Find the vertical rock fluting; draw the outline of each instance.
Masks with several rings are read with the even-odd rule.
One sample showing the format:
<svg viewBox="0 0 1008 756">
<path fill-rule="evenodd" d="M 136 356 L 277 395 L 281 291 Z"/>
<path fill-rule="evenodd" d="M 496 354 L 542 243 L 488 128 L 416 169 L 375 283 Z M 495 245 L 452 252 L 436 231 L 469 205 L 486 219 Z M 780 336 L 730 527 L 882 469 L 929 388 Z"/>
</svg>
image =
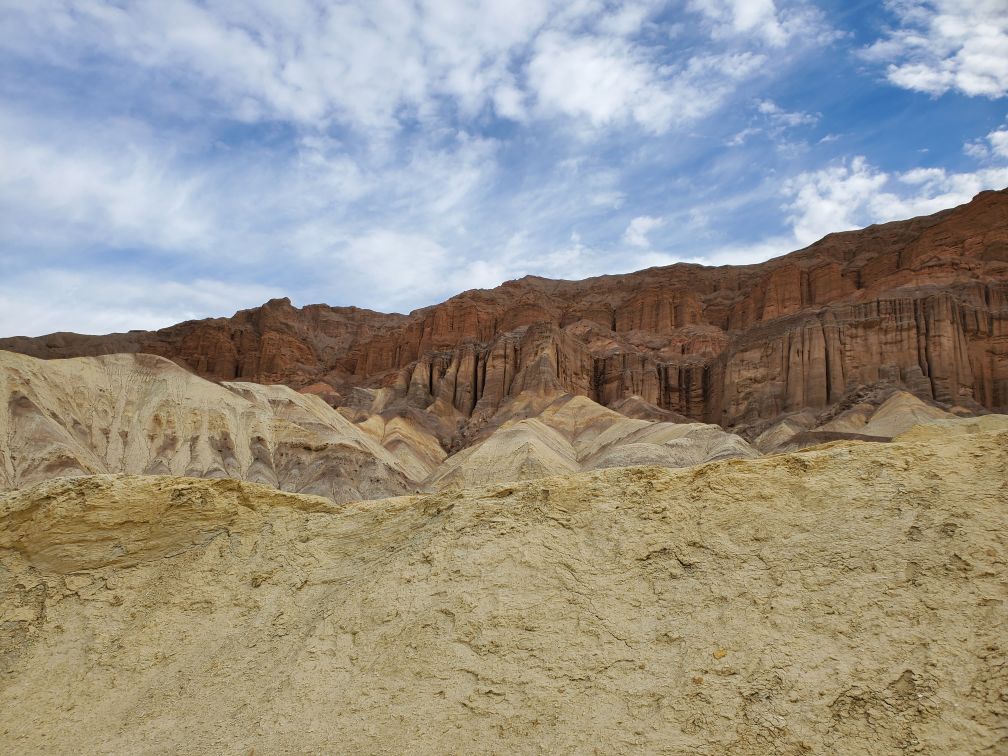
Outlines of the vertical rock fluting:
<svg viewBox="0 0 1008 756">
<path fill-rule="evenodd" d="M 400 372 L 392 386 L 405 387 L 405 400 L 413 406 L 425 408 L 435 404 L 465 416 L 493 414 L 507 398 L 526 392 L 545 394 L 554 391 L 564 391 L 587 396 L 592 394 L 591 369 L 592 357 L 583 344 L 552 323 L 539 322 L 504 334 L 487 343 L 467 343 L 452 350 L 429 353 L 404 369 L 409 378 L 404 381 Z"/>
<path fill-rule="evenodd" d="M 0 340 L 0 347 L 44 358 L 144 351 L 164 356 L 210 379 L 282 383 L 328 394 L 335 403 L 355 387 L 385 387 L 409 407 L 465 416 L 485 415 L 522 391 L 564 390 L 610 405 L 632 395 L 691 418 L 732 426 L 757 422 L 798 408 L 825 408 L 856 388 L 881 382 L 897 384 L 921 397 L 951 404 L 1008 410 L 1008 192 L 983 192 L 969 204 L 930 216 L 831 235 L 804 250 L 757 265 L 712 268 L 683 264 L 579 281 L 557 281 L 530 276 L 490 290 L 473 290 L 408 315 L 388 315 L 357 309 L 313 305 L 299 309 L 283 298 L 227 318 L 188 322 L 162 330 L 96 337 L 65 334 Z"/>
<path fill-rule="evenodd" d="M 1008 398 L 1004 374 L 1005 350 L 1002 342 L 1000 354 L 992 334 L 1005 328 L 1005 316 L 978 318 L 976 310 L 948 292 L 879 300 L 831 308 L 797 318 L 783 320 L 751 331 L 735 343 L 725 358 L 724 402 L 721 423 L 735 425 L 805 407 L 822 408 L 838 400 L 848 389 L 880 382 L 901 384 L 919 396 L 952 404 L 977 402 L 992 408 L 1002 406 Z M 990 376 L 977 382 L 975 372 L 984 375 Z"/>
</svg>

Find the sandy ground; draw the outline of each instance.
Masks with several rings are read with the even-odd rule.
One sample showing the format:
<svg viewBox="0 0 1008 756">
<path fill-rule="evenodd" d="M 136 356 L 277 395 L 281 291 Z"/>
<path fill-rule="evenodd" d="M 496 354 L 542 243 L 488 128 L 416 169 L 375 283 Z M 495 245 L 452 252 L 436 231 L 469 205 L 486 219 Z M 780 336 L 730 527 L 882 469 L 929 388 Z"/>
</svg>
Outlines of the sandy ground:
<svg viewBox="0 0 1008 756">
<path fill-rule="evenodd" d="M 610 469 L 496 487 L 339 505 L 231 480 L 106 476 L 51 481 L 0 497 L 0 753 L 669 753 L 673 754 L 1004 753 L 1008 750 L 1008 611 L 1008 418 L 992 416 L 919 427 L 892 444 L 837 443 L 795 454 L 717 462 L 685 469 Z"/>
</svg>

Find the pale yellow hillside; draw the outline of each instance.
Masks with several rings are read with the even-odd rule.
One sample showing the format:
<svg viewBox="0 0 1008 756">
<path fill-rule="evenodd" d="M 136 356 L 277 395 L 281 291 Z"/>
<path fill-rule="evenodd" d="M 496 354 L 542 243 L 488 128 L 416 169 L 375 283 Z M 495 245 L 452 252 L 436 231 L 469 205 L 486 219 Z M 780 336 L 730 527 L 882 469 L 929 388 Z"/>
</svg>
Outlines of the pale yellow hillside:
<svg viewBox="0 0 1008 756">
<path fill-rule="evenodd" d="M 1003 750 L 1008 639 L 1008 418 L 981 418 L 921 427 L 890 444 L 837 443 L 797 454 L 718 462 L 682 469 L 611 469 L 480 489 L 339 505 L 230 480 L 105 476 L 51 481 L 0 497 L 0 713 L 0 753 L 518 753 L 819 754 L 996 753 Z"/>
</svg>

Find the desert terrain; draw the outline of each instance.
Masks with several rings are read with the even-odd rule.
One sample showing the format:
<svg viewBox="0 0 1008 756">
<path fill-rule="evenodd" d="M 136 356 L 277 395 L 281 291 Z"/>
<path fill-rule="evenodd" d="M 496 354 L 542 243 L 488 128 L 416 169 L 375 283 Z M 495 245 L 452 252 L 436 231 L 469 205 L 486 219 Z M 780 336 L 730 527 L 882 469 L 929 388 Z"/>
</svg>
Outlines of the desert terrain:
<svg viewBox="0 0 1008 756">
<path fill-rule="evenodd" d="M 1008 551 L 1008 417 L 994 416 L 925 422 L 887 444 L 841 441 L 795 453 L 712 462 L 679 470 L 652 466 L 578 472 L 524 482 L 344 504 L 232 480 L 108 474 L 43 481 L 0 497 L 0 599 L 3 663 L 0 744 L 6 753 L 293 753 L 311 751 L 385 753 L 605 752 L 610 753 L 1000 753 L 1008 746 L 1005 724 Z"/>
<path fill-rule="evenodd" d="M 519 753 L 820 754 L 1001 753 L 1008 749 L 1008 594 L 1008 257 L 1008 193 L 986 191 L 969 204 L 931 216 L 841 234 L 762 265 L 714 268 L 680 265 L 578 282 L 526 278 L 403 315 L 275 301 L 230 318 L 187 322 L 160 331 L 90 336 L 65 333 L 0 342 L 0 753 Z"/>
</svg>

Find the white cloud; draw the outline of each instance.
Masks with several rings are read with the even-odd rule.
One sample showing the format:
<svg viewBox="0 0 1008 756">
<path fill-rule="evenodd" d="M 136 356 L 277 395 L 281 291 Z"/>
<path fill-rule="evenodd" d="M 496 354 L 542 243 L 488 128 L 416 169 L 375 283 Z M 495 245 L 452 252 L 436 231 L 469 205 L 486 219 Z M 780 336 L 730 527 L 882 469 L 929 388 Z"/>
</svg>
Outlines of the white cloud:
<svg viewBox="0 0 1008 756">
<path fill-rule="evenodd" d="M 988 158 L 990 155 L 990 151 L 981 139 L 974 140 L 964 143 L 963 148 L 964 153 L 976 159 L 981 160 Z"/>
<path fill-rule="evenodd" d="M 519 122 L 527 120 L 528 115 L 525 100 L 525 94 L 512 83 L 504 80 L 493 93 L 493 102 L 495 111 L 500 117 Z"/>
<path fill-rule="evenodd" d="M 71 266 L 90 249 L 155 251 L 179 262 L 253 265 L 282 251 L 304 265 L 315 264 L 325 251 L 371 229 L 376 214 L 391 217 L 405 229 L 419 226 L 447 231 L 462 228 L 497 169 L 495 141 L 458 134 L 436 147 L 420 142 L 406 156 L 349 152 L 338 140 L 310 134 L 299 137 L 292 156 L 264 153 L 203 160 L 134 123 L 80 124 L 80 130 L 67 130 L 43 120 L 20 117 L 0 109 L 0 214 L 10 221 L 0 226 L 0 261 L 21 266 L 31 262 L 23 250 L 60 256 Z"/>
<path fill-rule="evenodd" d="M 401 114 L 428 120 L 437 111 L 439 98 L 448 98 L 465 113 L 473 113 L 494 100 L 507 111 L 508 67 L 560 3 L 531 0 L 483 3 L 449 0 L 403 3 L 392 0 L 371 0 L 365 3 L 318 3 L 302 0 L 201 3 L 194 0 L 138 0 L 126 5 L 108 0 L 40 0 L 21 9 L 6 10 L 0 32 L 0 44 L 34 58 L 39 50 L 54 63 L 73 68 L 97 54 L 151 71 L 168 71 L 233 116 L 248 120 L 279 119 L 316 127 L 336 120 L 368 131 L 394 128 Z"/>
<path fill-rule="evenodd" d="M 1003 126 L 988 133 L 985 138 L 972 140 L 964 143 L 963 150 L 966 154 L 979 160 L 987 160 L 1001 158 L 1008 158 L 1008 127 Z"/>
<path fill-rule="evenodd" d="M 808 245 L 833 232 L 858 229 L 869 225 L 934 213 L 969 201 L 980 191 L 1008 187 L 1008 167 L 986 169 L 971 173 L 952 173 L 940 168 L 922 167 L 899 173 L 887 173 L 872 165 L 862 156 L 817 170 L 805 172 L 783 182 L 776 191 L 788 199 L 784 207 L 787 230 L 747 243 L 714 244 L 699 252 L 677 258 L 682 261 L 707 265 L 737 265 L 757 263 Z M 738 199 L 729 197 L 707 212 L 716 216 L 738 212 Z"/>
<path fill-rule="evenodd" d="M 741 82 L 755 74 L 765 62 L 765 56 L 750 51 L 697 54 L 678 62 L 663 62 L 655 58 L 654 52 L 634 45 L 619 37 L 573 35 L 546 31 L 537 40 L 528 67 L 528 82 L 543 115 L 561 115 L 586 121 L 594 127 L 635 124 L 655 134 L 661 134 L 676 125 L 694 122 L 717 110 Z"/>
<path fill-rule="evenodd" d="M 726 146 L 740 146 L 746 142 L 750 137 L 761 133 L 763 129 L 752 127 L 748 127 L 736 133 L 726 142 Z"/>
<path fill-rule="evenodd" d="M 722 36 L 744 34 L 758 35 L 770 45 L 781 46 L 787 41 L 788 36 L 779 18 L 774 0 L 692 0 L 690 4 L 691 9 L 706 16 L 716 24 L 717 33 Z"/>
<path fill-rule="evenodd" d="M 627 228 L 624 234 L 624 239 L 626 243 L 636 247 L 646 248 L 650 246 L 650 241 L 647 235 L 652 231 L 663 226 L 665 222 L 663 218 L 648 216 L 639 216 L 632 219 Z"/>
<path fill-rule="evenodd" d="M 542 111 L 587 118 L 595 127 L 615 122 L 633 120 L 659 133 L 667 128 L 671 119 L 671 104 L 652 107 L 653 99 L 668 100 L 652 66 L 631 46 L 617 38 L 601 39 L 547 33 L 540 37 L 529 65 L 529 78 Z"/>
<path fill-rule="evenodd" d="M 141 0 L 125 4 L 111 0 L 42 0 L 0 11 L 0 49 L 71 70 L 84 70 L 97 60 L 128 66 L 156 83 L 182 84 L 170 93 L 180 107 L 249 121 L 280 120 L 317 130 L 339 122 L 375 139 L 387 137 L 406 123 L 443 124 L 457 114 L 472 120 L 489 107 L 500 117 L 525 123 L 535 102 L 539 116 L 566 116 L 597 127 L 635 124 L 655 134 L 708 115 L 767 61 L 758 48 L 784 42 L 792 34 L 771 0 L 704 1 L 696 5 L 702 17 L 714 20 L 716 43 L 674 54 L 640 36 L 667 0 L 581 0 L 420 0 L 412 4 L 386 0 L 334 4 L 297 0 L 281 3 L 258 0 L 216 2 Z M 718 37 L 722 22 L 743 36 L 743 43 Z"/>
<path fill-rule="evenodd" d="M 613 13 L 603 15 L 597 26 L 600 32 L 617 36 L 630 36 L 639 32 L 647 22 L 650 16 L 658 10 L 663 3 L 652 0 L 646 0 L 642 2 L 627 2 L 621 7 L 617 6 Z"/>
<path fill-rule="evenodd" d="M 773 126 L 791 128 L 806 125 L 814 125 L 819 121 L 820 115 L 797 111 L 791 112 L 785 110 L 771 100 L 763 100 L 758 103 L 757 110 L 765 116 Z"/>
<path fill-rule="evenodd" d="M 445 279 L 454 262 L 446 249 L 436 241 L 421 234 L 384 229 L 377 229 L 352 239 L 327 255 L 331 263 L 336 263 L 339 276 L 349 276 L 363 285 L 372 288 L 370 299 L 382 308 L 391 309 L 399 308 L 404 301 L 428 301 L 445 287 Z"/>
<path fill-rule="evenodd" d="M 196 197 L 205 189 L 200 172 L 179 173 L 169 154 L 136 142 L 107 143 L 99 138 L 88 144 L 72 139 L 60 145 L 31 133 L 31 125 L 0 115 L 0 201 L 0 206 L 8 219 L 0 240 L 42 243 L 60 243 L 71 237 L 79 247 L 91 244 L 116 245 L 141 243 L 153 248 L 177 248 L 196 244 L 209 234 L 211 219 Z"/>
<path fill-rule="evenodd" d="M 864 157 L 856 157 L 850 161 L 812 172 L 804 173 L 785 183 L 784 192 L 792 199 L 788 205 L 789 219 L 796 241 L 803 245 L 809 244 L 832 232 L 854 229 L 872 224 L 929 214 L 967 202 L 981 190 L 1008 187 L 1008 167 L 984 169 L 973 173 L 951 173 L 939 168 L 919 168 L 899 174 L 889 174 L 869 164 Z"/>
<path fill-rule="evenodd" d="M 801 175 L 787 184 L 784 191 L 795 196 L 790 206 L 793 212 L 789 219 L 793 227 L 796 239 L 804 245 L 817 240 L 829 232 L 850 229 L 857 227 L 855 214 L 866 200 L 880 191 L 887 181 L 887 176 L 873 171 L 863 158 L 855 158 L 850 165 L 843 165 Z"/>
<path fill-rule="evenodd" d="M 896 177 L 901 183 L 917 186 L 927 185 L 944 179 L 946 174 L 945 170 L 938 168 L 916 168 L 901 174 Z"/>
<path fill-rule="evenodd" d="M 1002 128 L 991 132 L 987 135 L 987 139 L 990 143 L 992 152 L 996 155 L 1000 157 L 1008 158 L 1008 128 Z"/>
<path fill-rule="evenodd" d="M 153 330 L 190 319 L 231 315 L 238 309 L 257 306 L 273 297 L 284 296 L 279 287 L 210 279 L 169 280 L 107 271 L 72 271 L 43 268 L 22 276 L 5 276 L 0 283 L 0 334 L 34 336 L 63 330 L 99 334 L 137 329 Z"/>
<path fill-rule="evenodd" d="M 937 96 L 953 89 L 967 95 L 996 98 L 1008 95 L 1008 8 L 1003 0 L 890 0 L 885 4 L 898 20 L 898 26 L 863 52 L 871 60 L 888 63 L 887 74 L 889 81 L 900 87 Z"/>
<path fill-rule="evenodd" d="M 750 125 L 734 134 L 725 144 L 731 147 L 737 147 L 743 145 L 753 136 L 765 134 L 774 141 L 780 151 L 794 149 L 795 145 L 788 141 L 788 131 L 805 126 L 812 126 L 818 123 L 821 115 L 797 111 L 788 111 L 769 99 L 755 101 L 755 115 L 750 120 Z"/>
</svg>

